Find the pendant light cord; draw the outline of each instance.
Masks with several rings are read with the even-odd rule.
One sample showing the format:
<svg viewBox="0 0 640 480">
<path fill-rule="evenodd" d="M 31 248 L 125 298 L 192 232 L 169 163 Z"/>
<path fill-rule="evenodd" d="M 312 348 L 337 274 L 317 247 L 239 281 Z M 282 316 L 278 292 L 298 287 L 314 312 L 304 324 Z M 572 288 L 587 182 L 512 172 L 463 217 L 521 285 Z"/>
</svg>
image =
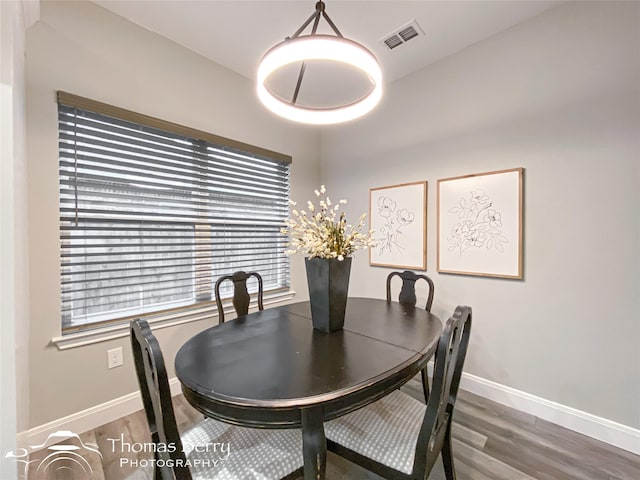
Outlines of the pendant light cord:
<svg viewBox="0 0 640 480">
<path fill-rule="evenodd" d="M 314 22 L 312 27 L 311 36 L 316 35 L 320 19 L 321 15 L 322 16 L 334 32 L 338 38 L 344 38 L 339 30 L 326 12 L 326 6 L 324 1 L 318 1 L 315 6 L 315 11 L 292 36 L 287 38 L 297 38 L 308 26 L 312 21 Z M 291 104 L 295 105 L 297 101 L 302 82 L 306 68 L 305 62 L 302 62 L 292 99 Z"/>
<path fill-rule="evenodd" d="M 315 35 L 318 23 L 321 15 L 327 23 L 338 37 L 343 38 L 343 36 L 335 24 L 331 19 L 326 12 L 326 6 L 324 1 L 318 1 L 315 7 L 315 11 L 302 25 L 292 36 L 287 38 L 297 38 L 307 27 L 311 22 L 311 21 L 315 20 L 313 30 L 311 35 Z"/>
</svg>

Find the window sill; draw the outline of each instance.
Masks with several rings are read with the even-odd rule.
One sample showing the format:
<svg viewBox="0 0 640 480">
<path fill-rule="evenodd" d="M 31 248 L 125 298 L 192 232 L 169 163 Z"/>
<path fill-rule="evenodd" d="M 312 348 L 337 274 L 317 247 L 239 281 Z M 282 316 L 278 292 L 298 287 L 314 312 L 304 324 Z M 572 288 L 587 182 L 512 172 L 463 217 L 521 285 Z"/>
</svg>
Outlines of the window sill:
<svg viewBox="0 0 640 480">
<path fill-rule="evenodd" d="M 119 338 L 129 336 L 129 324 L 125 323 L 66 335 L 58 336 L 51 339 L 50 344 L 56 346 L 60 351 L 89 345 Z M 182 312 L 173 312 L 168 315 L 147 320 L 153 329 L 157 329 L 175 326 L 205 319 L 214 319 L 218 317 L 217 306 L 209 304 L 205 307 L 186 309 Z M 264 295 L 264 301 L 265 309 L 269 306 L 289 301 L 295 297 L 295 291 L 287 290 Z M 235 315 L 230 299 L 222 303 L 226 314 Z M 249 311 L 256 311 L 258 306 L 252 305 Z"/>
</svg>

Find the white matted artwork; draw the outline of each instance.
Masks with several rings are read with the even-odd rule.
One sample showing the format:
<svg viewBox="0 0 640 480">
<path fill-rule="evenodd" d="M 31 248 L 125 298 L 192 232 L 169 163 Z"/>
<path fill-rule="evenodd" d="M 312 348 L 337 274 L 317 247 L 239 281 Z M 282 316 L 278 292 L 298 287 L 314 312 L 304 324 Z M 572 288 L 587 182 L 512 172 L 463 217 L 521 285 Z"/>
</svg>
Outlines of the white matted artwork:
<svg viewBox="0 0 640 480">
<path fill-rule="evenodd" d="M 510 169 L 469 175 L 438 180 L 438 248 L 438 272 L 522 279 L 522 225 L 523 203 L 522 191 L 523 179 L 523 168 Z"/>
<path fill-rule="evenodd" d="M 426 217 L 427 181 L 417 182 L 370 189 L 370 228 L 375 231 L 373 236 L 377 243 L 376 247 L 370 247 L 369 252 L 369 265 L 422 270 L 426 270 Z"/>
</svg>

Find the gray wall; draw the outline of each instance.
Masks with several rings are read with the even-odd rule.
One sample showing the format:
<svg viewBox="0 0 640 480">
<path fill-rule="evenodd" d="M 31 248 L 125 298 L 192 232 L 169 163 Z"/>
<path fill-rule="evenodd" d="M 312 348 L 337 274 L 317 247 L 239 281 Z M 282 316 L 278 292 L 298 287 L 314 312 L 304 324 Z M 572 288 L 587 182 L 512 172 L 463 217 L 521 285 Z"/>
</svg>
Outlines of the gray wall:
<svg viewBox="0 0 640 480">
<path fill-rule="evenodd" d="M 60 312 L 57 159 L 57 119 L 56 90 L 62 90 L 177 123 L 292 155 L 292 195 L 299 195 L 319 186 L 320 133 L 315 129 L 297 126 L 277 120 L 259 106 L 250 81 L 115 15 L 89 2 L 42 2 L 41 21 L 29 29 L 27 37 L 27 108 L 29 187 L 29 236 L 31 310 L 30 315 L 30 428 L 137 391 L 127 338 L 64 351 L 50 345 L 51 338 L 60 335 Z M 209 325 L 206 321 L 157 331 L 167 362 L 171 369 L 176 349 L 196 332 Z M 292 283 L 302 299 L 306 294 L 304 268 L 301 257 L 292 260 Z M 124 346 L 125 363 L 123 368 L 106 370 L 106 351 L 117 346 Z"/>
<path fill-rule="evenodd" d="M 474 326 L 467 367 L 471 374 L 639 429 L 640 425 L 640 267 L 639 256 L 640 126 L 639 3 L 579 2 L 555 8 L 388 86 L 382 105 L 371 116 L 349 125 L 324 129 L 322 139 L 322 177 L 333 198 L 347 198 L 350 216 L 368 210 L 368 188 L 428 179 L 428 273 L 435 281 L 436 291 L 433 311 L 445 320 L 457 304 L 470 304 L 474 310 Z M 513 167 L 525 167 L 524 281 L 440 274 L 436 273 L 436 179 Z M 382 297 L 388 269 L 369 267 L 365 253 L 354 262 L 349 294 Z"/>
</svg>

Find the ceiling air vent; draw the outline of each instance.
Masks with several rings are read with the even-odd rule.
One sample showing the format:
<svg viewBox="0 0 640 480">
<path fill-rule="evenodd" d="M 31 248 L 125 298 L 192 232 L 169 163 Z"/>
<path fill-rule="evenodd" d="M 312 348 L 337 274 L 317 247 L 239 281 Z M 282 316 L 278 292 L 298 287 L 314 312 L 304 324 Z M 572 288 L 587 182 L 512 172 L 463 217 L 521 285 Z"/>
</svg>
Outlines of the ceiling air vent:
<svg viewBox="0 0 640 480">
<path fill-rule="evenodd" d="M 380 42 L 385 45 L 387 49 L 391 50 L 417 37 L 425 35 L 423 30 L 420 27 L 415 20 L 414 20 L 399 28 L 382 38 Z"/>
</svg>

